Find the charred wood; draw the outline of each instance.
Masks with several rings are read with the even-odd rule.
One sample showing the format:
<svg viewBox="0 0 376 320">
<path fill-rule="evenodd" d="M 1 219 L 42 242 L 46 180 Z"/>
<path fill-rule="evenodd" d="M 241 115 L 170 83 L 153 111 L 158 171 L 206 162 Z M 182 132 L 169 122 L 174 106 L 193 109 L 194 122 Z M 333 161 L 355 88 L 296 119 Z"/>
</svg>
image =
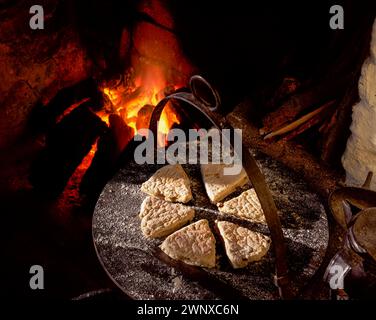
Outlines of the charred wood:
<svg viewBox="0 0 376 320">
<path fill-rule="evenodd" d="M 279 129 L 268 134 L 264 137 L 264 141 L 272 138 L 278 136 L 288 133 L 295 130 L 300 127 L 307 123 L 309 124 L 304 127 L 307 129 L 312 126 L 313 122 L 315 122 L 316 119 L 320 120 L 327 111 L 333 104 L 333 100 L 332 102 L 327 103 L 315 110 L 305 115 L 291 123 Z M 302 131 L 301 132 L 305 131 L 305 129 Z"/>
<path fill-rule="evenodd" d="M 285 125 L 294 120 L 299 114 L 315 105 L 319 105 L 329 100 L 337 98 L 342 93 L 345 91 L 345 86 L 349 79 L 348 77 L 344 77 L 335 82 L 331 79 L 328 79 L 306 91 L 295 95 L 291 97 L 277 110 L 268 114 L 263 120 L 264 128 L 260 129 L 262 133 L 267 133 Z"/>
<path fill-rule="evenodd" d="M 119 161 L 124 150 L 132 139 L 134 134 L 133 129 L 128 126 L 121 117 L 115 114 L 111 114 L 109 118 L 109 129 L 106 134 L 100 137 L 97 143 L 97 150 L 90 166 L 83 177 L 80 187 L 80 192 L 89 195 L 95 195 L 100 192 L 107 181 L 117 170 Z"/>
<path fill-rule="evenodd" d="M 39 156 L 34 162 L 31 167 L 30 181 L 35 188 L 54 196 L 59 195 L 63 190 L 70 177 L 86 155 L 91 149 L 97 138 L 107 130 L 106 124 L 87 107 L 79 107 L 69 114 L 50 131 L 46 138 L 46 146 Z"/>
<path fill-rule="evenodd" d="M 95 111 L 101 109 L 103 105 L 102 94 L 99 90 L 96 82 L 91 78 L 87 79 L 67 88 L 60 90 L 56 95 L 49 103 L 45 105 L 40 102 L 36 105 L 30 117 L 30 126 L 35 132 L 40 133 L 40 132 L 44 133 L 54 126 L 59 116 L 63 115 L 64 111 L 73 105 L 88 98 L 90 99 L 89 107 Z"/>
<path fill-rule="evenodd" d="M 285 142 L 286 141 L 294 139 L 296 137 L 306 131 L 322 122 L 328 115 L 330 110 L 326 110 L 325 112 L 317 114 L 301 125 L 295 130 L 290 133 L 284 137 Z"/>
</svg>

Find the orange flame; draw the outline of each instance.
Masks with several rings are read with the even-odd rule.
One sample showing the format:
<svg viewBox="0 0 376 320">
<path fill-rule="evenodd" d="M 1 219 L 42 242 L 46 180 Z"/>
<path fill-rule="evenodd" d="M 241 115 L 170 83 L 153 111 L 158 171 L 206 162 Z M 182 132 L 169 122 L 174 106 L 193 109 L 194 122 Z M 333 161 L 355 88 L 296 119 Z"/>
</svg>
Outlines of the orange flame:
<svg viewBox="0 0 376 320">
<path fill-rule="evenodd" d="M 152 108 L 147 113 L 144 121 L 140 121 L 142 116 L 140 111 L 146 106 L 154 107 L 164 98 L 167 85 L 161 66 L 150 66 L 137 76 L 133 82 L 132 88 L 126 88 L 123 84 L 114 88 L 104 87 L 103 91 L 111 103 L 112 112 L 121 116 L 127 125 L 133 129 L 135 134 L 142 129 L 148 129 Z M 170 129 L 176 124 L 180 124 L 180 120 L 178 115 L 170 105 L 167 105 L 162 113 L 159 121 L 158 132 L 162 134 L 167 135 Z M 107 122 L 108 115 L 107 113 L 98 114 L 103 120 Z M 177 85 L 169 88 L 177 89 Z"/>
<path fill-rule="evenodd" d="M 123 30 L 122 43 L 119 56 L 124 57 L 129 53 L 132 66 L 127 70 L 131 76 L 118 85 L 104 84 L 102 91 L 109 101 L 104 110 L 95 112 L 108 126 L 111 113 L 119 115 L 132 130 L 134 135 L 143 128 L 148 128 L 152 109 L 165 97 L 167 88 L 170 92 L 186 84 L 189 76 L 193 74 L 193 68 L 180 49 L 179 44 L 174 34 L 149 23 L 141 22 L 134 29 L 132 48 L 127 52 L 129 38 L 127 30 Z M 74 200 L 79 198 L 78 187 L 84 173 L 90 166 L 97 149 L 97 143 L 94 143 L 91 149 L 70 179 L 61 198 L 61 207 L 68 205 Z M 160 24 L 170 29 L 174 27 L 173 19 L 161 0 L 142 0 L 140 6 L 140 11 L 145 12 Z M 167 104 L 161 115 L 158 128 L 158 142 L 159 146 L 165 146 L 166 142 L 165 137 L 173 126 L 180 123 L 180 118 L 171 105 Z M 63 114 L 62 118 L 73 110 L 86 100 L 73 105 Z"/>
<path fill-rule="evenodd" d="M 139 133 L 140 129 L 149 127 L 150 115 L 153 109 L 165 96 L 166 87 L 170 91 L 186 85 L 189 76 L 193 74 L 193 65 L 185 58 L 175 34 L 161 27 L 145 22 L 140 22 L 135 26 L 132 36 L 132 46 L 129 52 L 122 52 L 129 55 L 131 66 L 124 78 L 123 83 L 114 86 L 107 84 L 101 89 L 108 98 L 111 104 L 107 107 L 108 112 L 120 115 L 127 125 L 133 129 L 134 134 Z M 161 0 L 140 0 L 139 10 L 149 15 L 161 25 L 168 29 L 174 29 L 174 21 L 169 11 Z M 162 136 L 168 134 L 169 130 L 176 124 L 180 124 L 180 118 L 171 105 L 167 104 L 160 117 L 158 131 Z M 122 47 L 126 48 L 130 37 L 122 36 Z M 99 116 L 107 123 L 106 113 Z"/>
</svg>

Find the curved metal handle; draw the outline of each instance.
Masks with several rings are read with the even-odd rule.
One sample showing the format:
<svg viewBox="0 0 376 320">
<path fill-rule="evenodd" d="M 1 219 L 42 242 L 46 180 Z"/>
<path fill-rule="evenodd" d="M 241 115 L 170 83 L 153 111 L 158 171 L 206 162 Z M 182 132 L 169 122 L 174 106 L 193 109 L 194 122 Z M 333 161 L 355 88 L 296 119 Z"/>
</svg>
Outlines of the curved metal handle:
<svg viewBox="0 0 376 320">
<path fill-rule="evenodd" d="M 279 289 L 280 297 L 286 299 L 290 299 L 293 295 L 290 286 L 286 256 L 286 247 L 281 225 L 277 209 L 269 189 L 261 172 L 255 160 L 248 149 L 242 143 L 242 164 L 256 192 L 265 215 L 267 224 L 269 228 L 275 254 L 275 264 L 276 268 L 275 283 Z M 162 99 L 153 110 L 150 122 L 150 130 L 152 131 L 155 145 L 157 147 L 158 129 L 158 121 L 164 108 L 168 101 L 173 100 L 183 101 L 200 112 L 216 129 L 221 129 L 221 125 L 216 120 L 213 111 L 218 109 L 220 102 L 219 96 L 206 80 L 199 76 L 194 76 L 191 80 L 190 85 L 194 92 L 190 93 L 184 92 L 174 93 Z M 202 98 L 199 94 L 197 86 L 198 82 L 209 86 L 207 87 L 212 90 L 214 104 Z M 234 146 L 232 141 L 226 141 L 233 147 L 235 154 L 237 149 Z"/>
<path fill-rule="evenodd" d="M 189 85 L 193 95 L 196 100 L 196 104 L 201 104 L 211 111 L 219 111 L 221 104 L 221 100 L 219 95 L 217 91 L 212 87 L 210 83 L 201 76 L 195 75 L 191 77 Z"/>
<path fill-rule="evenodd" d="M 371 207 L 376 207 L 376 192 L 371 190 L 355 187 L 343 187 L 336 190 L 331 193 L 328 201 L 330 210 L 337 223 L 346 231 L 348 230 L 348 223 L 352 217 L 351 209 L 346 208 L 348 203 L 353 205 L 362 210 Z M 348 209 L 351 212 L 347 213 Z"/>
</svg>

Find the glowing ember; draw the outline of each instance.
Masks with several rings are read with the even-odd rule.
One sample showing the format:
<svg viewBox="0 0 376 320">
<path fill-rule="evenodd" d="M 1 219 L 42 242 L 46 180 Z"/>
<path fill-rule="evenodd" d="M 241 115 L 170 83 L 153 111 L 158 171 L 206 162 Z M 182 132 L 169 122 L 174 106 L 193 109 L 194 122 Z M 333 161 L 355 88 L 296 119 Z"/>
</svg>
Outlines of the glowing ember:
<svg viewBox="0 0 376 320">
<path fill-rule="evenodd" d="M 135 78 L 131 88 L 121 85 L 114 88 L 105 87 L 103 91 L 111 103 L 111 107 L 106 108 L 121 116 L 126 124 L 133 129 L 135 134 L 144 128 L 148 128 L 151 114 L 152 108 L 144 108 L 150 106 L 156 106 L 160 100 L 164 98 L 167 85 L 165 78 L 160 67 L 154 66 L 148 66 L 148 68 Z M 163 111 L 159 123 L 158 132 L 162 134 L 167 134 L 174 125 L 180 123 L 179 117 L 170 105 L 167 105 Z M 100 117 L 106 122 L 105 113 Z M 177 89 L 176 85 L 172 88 Z"/>
<path fill-rule="evenodd" d="M 174 28 L 174 21 L 161 0 L 142 0 L 140 4 L 139 10 L 149 15 L 165 28 L 160 27 L 146 22 L 139 22 L 132 31 L 132 44 L 130 42 L 129 30 L 123 29 L 119 57 L 129 59 L 130 63 L 125 70 L 117 70 L 124 76 L 119 79 L 100 85 L 104 96 L 108 98 L 103 110 L 95 112 L 111 129 L 118 139 L 115 139 L 120 152 L 135 134 L 140 133 L 142 128 L 149 128 L 150 117 L 154 107 L 169 93 L 186 85 L 190 76 L 194 73 L 194 68 L 185 57 L 176 38 L 175 34 L 166 30 Z M 59 200 L 58 206 L 61 212 L 65 212 L 64 208 L 80 201 L 79 186 L 83 176 L 92 163 L 98 147 L 96 141 L 90 151 L 75 170 Z M 166 142 L 165 137 L 173 126 L 180 123 L 181 119 L 172 106 L 167 104 L 161 115 L 158 128 L 158 146 L 165 146 Z M 80 105 L 87 100 L 83 100 L 67 109 L 59 121 Z M 122 118 L 126 126 L 121 122 Z"/>
<path fill-rule="evenodd" d="M 90 98 L 85 98 L 78 102 L 73 104 L 68 108 L 56 119 L 56 123 L 58 123 L 65 117 L 82 104 L 88 101 L 89 99 Z"/>
<path fill-rule="evenodd" d="M 124 74 L 124 78 L 114 85 L 108 83 L 103 85 L 102 90 L 110 102 L 106 109 L 108 113 L 115 113 L 121 116 L 125 123 L 134 130 L 134 134 L 140 133 L 140 129 L 149 127 L 150 115 L 153 109 L 166 95 L 166 91 L 170 92 L 186 85 L 189 78 L 193 73 L 193 65 L 185 58 L 175 34 L 151 23 L 141 22 L 135 26 L 132 36 L 132 46 L 129 52 L 123 54 L 129 54 L 131 65 Z M 159 23 L 170 29 L 174 28 L 173 18 L 163 2 L 159 0 L 140 1 L 139 10 L 149 15 Z M 172 106 L 167 104 L 160 118 L 158 131 L 161 135 L 167 134 L 173 126 L 180 123 L 180 119 Z M 129 37 L 123 36 L 122 41 L 129 41 Z M 160 145 L 164 145 L 164 141 L 159 139 Z M 105 115 L 100 115 L 102 119 L 106 121 Z M 127 48 L 126 43 L 122 43 L 123 48 Z"/>
<path fill-rule="evenodd" d="M 92 146 L 90 151 L 84 158 L 81 163 L 76 169 L 68 181 L 61 195 L 57 200 L 56 204 L 56 216 L 59 222 L 66 222 L 72 217 L 66 214 L 71 211 L 67 208 L 72 208 L 82 202 L 81 194 L 78 192 L 81 181 L 86 171 L 90 166 L 97 150 L 97 140 Z"/>
</svg>

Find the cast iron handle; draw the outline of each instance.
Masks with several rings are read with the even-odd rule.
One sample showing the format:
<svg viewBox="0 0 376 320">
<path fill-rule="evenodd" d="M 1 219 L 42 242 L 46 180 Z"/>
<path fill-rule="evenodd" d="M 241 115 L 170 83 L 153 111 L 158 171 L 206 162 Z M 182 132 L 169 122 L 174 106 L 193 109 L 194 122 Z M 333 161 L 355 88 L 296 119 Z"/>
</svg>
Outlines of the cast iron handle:
<svg viewBox="0 0 376 320">
<path fill-rule="evenodd" d="M 270 191 L 260 170 L 255 160 L 248 149 L 242 143 L 242 164 L 254 188 L 259 199 L 266 218 L 266 221 L 269 228 L 275 255 L 275 276 L 274 281 L 279 290 L 279 294 L 282 299 L 291 299 L 293 295 L 288 273 L 288 267 L 286 257 L 286 247 L 282 229 L 277 209 Z M 199 111 L 215 128 L 220 129 L 224 126 L 231 128 L 224 120 L 218 121 L 218 116 L 214 112 L 219 110 L 220 104 L 220 99 L 218 94 L 206 80 L 200 76 L 193 76 L 190 81 L 190 86 L 191 92 L 176 92 L 166 97 L 157 104 L 152 113 L 150 123 L 150 130 L 152 130 L 155 146 L 157 146 L 158 121 L 164 108 L 168 101 L 173 100 L 181 101 Z M 237 148 L 235 148 L 232 142 L 228 141 L 236 152 Z"/>
</svg>

